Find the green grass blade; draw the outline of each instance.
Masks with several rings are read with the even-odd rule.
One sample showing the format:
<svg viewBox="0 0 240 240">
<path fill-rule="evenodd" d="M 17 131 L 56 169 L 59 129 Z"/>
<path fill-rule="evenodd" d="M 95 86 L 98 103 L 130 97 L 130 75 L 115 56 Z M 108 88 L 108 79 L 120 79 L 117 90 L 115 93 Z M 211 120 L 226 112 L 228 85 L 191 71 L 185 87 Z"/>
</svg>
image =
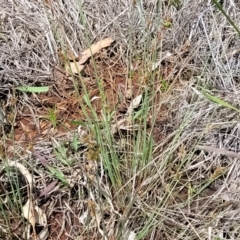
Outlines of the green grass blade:
<svg viewBox="0 0 240 240">
<path fill-rule="evenodd" d="M 238 33 L 240 36 L 240 31 L 239 29 L 227 14 L 222 7 L 220 3 L 216 0 L 212 0 L 216 6 L 223 14 L 234 28 Z"/>
<path fill-rule="evenodd" d="M 210 94 L 205 91 L 202 91 L 203 95 L 208 99 L 211 101 L 220 105 L 226 107 L 230 109 L 232 109 L 239 113 L 240 113 L 240 110 L 228 103 Z"/>
<path fill-rule="evenodd" d="M 34 87 L 22 86 L 18 86 L 20 87 L 16 87 L 16 89 L 23 92 L 27 92 L 38 93 L 47 92 L 49 91 L 49 87 L 48 86 L 40 87 Z"/>
<path fill-rule="evenodd" d="M 64 184 L 66 185 L 70 185 L 69 184 L 68 180 L 64 177 L 63 173 L 48 165 L 47 167 L 50 172 Z"/>
<path fill-rule="evenodd" d="M 73 139 L 72 140 L 72 144 L 75 151 L 77 151 L 78 147 L 78 142 L 76 134 L 74 133 Z"/>
</svg>

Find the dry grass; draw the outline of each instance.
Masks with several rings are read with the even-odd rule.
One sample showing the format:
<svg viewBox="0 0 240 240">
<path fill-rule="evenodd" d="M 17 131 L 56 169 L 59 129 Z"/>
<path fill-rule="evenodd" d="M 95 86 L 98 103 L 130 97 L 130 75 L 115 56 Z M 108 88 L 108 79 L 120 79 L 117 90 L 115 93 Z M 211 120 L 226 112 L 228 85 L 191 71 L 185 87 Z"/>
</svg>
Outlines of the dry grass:
<svg viewBox="0 0 240 240">
<path fill-rule="evenodd" d="M 202 89 L 209 89 L 213 95 L 239 108 L 240 102 L 239 68 L 240 64 L 240 38 L 224 16 L 211 4 L 204 0 L 196 1 L 135 1 L 129 0 L 107 1 L 17 1 L 17 3 L 1 0 L 0 25 L 0 65 L 1 83 L 2 133 L 1 166 L 9 159 L 19 161 L 32 171 L 36 182 L 34 197 L 34 202 L 46 212 L 50 231 L 49 239 L 101 239 L 104 232 L 104 239 L 134 239 L 126 235 L 136 234 L 136 239 L 238 239 L 240 215 L 238 207 L 239 201 L 239 160 L 213 151 L 215 147 L 235 152 L 239 152 L 239 113 L 209 101 L 202 93 Z M 51 95 L 63 95 L 58 89 L 60 76 L 65 80 L 65 76 L 57 74 L 56 66 L 62 69 L 63 57 L 76 56 L 94 42 L 107 37 L 112 37 L 117 42 L 95 61 L 96 67 L 90 77 L 97 93 L 103 91 L 96 83 L 105 70 L 111 72 L 107 67 L 121 66 L 125 71 L 125 80 L 131 73 L 131 66 L 139 62 L 137 72 L 140 84 L 145 85 L 145 97 L 141 105 L 146 117 L 137 121 L 137 130 L 122 131 L 116 138 L 109 130 L 115 122 L 125 116 L 114 109 L 112 118 L 105 109 L 102 114 L 109 117 L 109 121 L 100 120 L 91 124 L 92 118 L 87 119 L 87 126 L 65 133 L 60 136 L 41 139 L 32 146 L 23 145 L 13 140 L 15 128 L 18 120 L 26 116 L 25 108 L 29 108 L 37 127 L 40 128 L 38 109 L 39 101 L 37 94 L 33 99 L 30 94 L 14 92 L 14 87 L 21 85 L 34 86 L 52 86 Z M 24 226 L 19 202 L 4 203 L 6 192 L 11 193 L 10 182 L 6 174 L 1 177 L 0 191 L 2 200 L 1 204 L 0 238 L 20 239 Z M 240 19 L 240 4 L 236 1 L 223 1 L 223 7 L 236 24 Z M 42 156 L 53 168 L 62 173 L 70 185 L 65 184 L 50 173 L 41 161 Z M 14 199 L 20 196 L 23 204 L 26 200 L 27 195 L 24 181 L 18 179 L 16 174 L 12 177 L 21 191 Z M 77 102 L 81 96 L 79 109 L 86 112 L 90 110 L 83 104 L 82 91 L 76 98 Z M 154 72 L 148 70 L 152 63 L 160 60 L 161 64 Z M 210 152 L 197 149 L 197 145 L 214 147 Z M 47 186 L 57 180 L 56 185 L 45 194 Z M 75 85 L 71 90 L 72 97 L 77 89 L 82 90 Z M 64 151 L 61 157 L 56 151 Z M 11 211 L 13 205 L 18 211 Z"/>
</svg>

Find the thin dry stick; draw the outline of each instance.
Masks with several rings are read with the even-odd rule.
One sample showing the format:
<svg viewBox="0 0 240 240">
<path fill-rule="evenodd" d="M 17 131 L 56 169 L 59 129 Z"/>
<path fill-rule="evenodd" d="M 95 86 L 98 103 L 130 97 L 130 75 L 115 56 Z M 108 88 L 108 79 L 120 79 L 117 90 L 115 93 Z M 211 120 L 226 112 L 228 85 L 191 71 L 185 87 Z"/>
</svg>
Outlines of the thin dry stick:
<svg viewBox="0 0 240 240">
<path fill-rule="evenodd" d="M 201 150 L 204 150 L 208 152 L 214 152 L 220 154 L 225 155 L 229 157 L 232 157 L 240 159 L 240 154 L 236 153 L 232 151 L 230 151 L 223 149 L 213 147 L 209 146 L 202 146 L 198 145 L 195 147 Z"/>
</svg>

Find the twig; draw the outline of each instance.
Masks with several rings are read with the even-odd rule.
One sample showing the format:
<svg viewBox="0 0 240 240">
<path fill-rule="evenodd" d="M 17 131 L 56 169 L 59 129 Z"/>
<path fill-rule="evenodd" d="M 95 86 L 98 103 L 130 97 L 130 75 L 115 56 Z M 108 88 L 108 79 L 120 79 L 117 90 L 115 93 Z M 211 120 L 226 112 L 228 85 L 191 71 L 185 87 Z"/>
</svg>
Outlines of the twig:
<svg viewBox="0 0 240 240">
<path fill-rule="evenodd" d="M 230 151 L 223 149 L 217 148 L 209 146 L 202 146 L 198 145 L 195 147 L 201 150 L 204 150 L 208 152 L 214 152 L 220 154 L 225 155 L 229 157 L 233 157 L 239 159 L 240 159 L 240 154 L 233 152 L 234 151 Z"/>
</svg>

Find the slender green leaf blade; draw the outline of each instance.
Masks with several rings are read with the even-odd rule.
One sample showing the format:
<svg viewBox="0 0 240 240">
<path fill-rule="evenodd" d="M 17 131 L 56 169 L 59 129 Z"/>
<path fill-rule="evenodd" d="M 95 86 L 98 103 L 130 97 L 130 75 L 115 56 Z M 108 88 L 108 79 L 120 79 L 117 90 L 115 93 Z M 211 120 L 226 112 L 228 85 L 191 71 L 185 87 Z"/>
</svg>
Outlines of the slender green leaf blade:
<svg viewBox="0 0 240 240">
<path fill-rule="evenodd" d="M 212 0 L 217 7 L 223 14 L 234 28 L 238 33 L 240 36 L 240 30 L 232 20 L 229 16 L 224 10 L 221 5 L 217 0 Z"/>
<path fill-rule="evenodd" d="M 29 92 L 36 93 L 47 92 L 49 91 L 49 87 L 48 86 L 40 87 L 32 87 L 24 86 L 20 86 L 15 88 L 18 90 L 24 92 Z"/>
<path fill-rule="evenodd" d="M 54 168 L 50 166 L 47 166 L 48 170 L 57 178 L 63 183 L 67 185 L 69 185 L 69 184 L 68 180 L 64 177 L 63 173 Z"/>
<path fill-rule="evenodd" d="M 70 164 L 67 160 L 67 154 L 66 150 L 67 151 L 64 147 L 60 146 L 57 150 L 54 150 L 54 152 L 56 156 L 64 165 L 69 166 L 70 166 Z"/>
<path fill-rule="evenodd" d="M 225 107 L 232 109 L 240 113 L 240 110 L 235 107 L 232 105 L 214 96 L 210 94 L 205 91 L 202 91 L 203 95 L 208 99 L 213 102 Z"/>
<path fill-rule="evenodd" d="M 70 124 L 75 125 L 87 126 L 87 124 L 82 121 L 71 121 Z"/>
<path fill-rule="evenodd" d="M 75 151 L 77 151 L 78 147 L 78 143 L 76 134 L 74 132 L 74 134 L 72 142 L 73 146 Z"/>
</svg>

